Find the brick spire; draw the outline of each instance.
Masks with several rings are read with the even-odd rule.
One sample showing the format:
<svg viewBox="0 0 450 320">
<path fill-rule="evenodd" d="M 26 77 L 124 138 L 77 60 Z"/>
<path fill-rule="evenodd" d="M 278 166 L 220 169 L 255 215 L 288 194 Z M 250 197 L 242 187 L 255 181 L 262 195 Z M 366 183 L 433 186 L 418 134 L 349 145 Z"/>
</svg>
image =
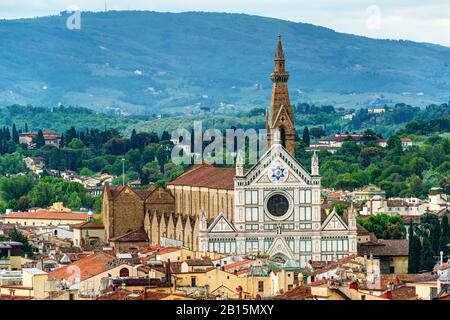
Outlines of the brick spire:
<svg viewBox="0 0 450 320">
<path fill-rule="evenodd" d="M 289 78 L 289 74 L 286 70 L 285 65 L 285 59 L 281 41 L 281 35 L 278 33 L 278 42 L 274 62 L 274 71 L 270 77 L 273 83 L 272 90 L 272 95 L 269 108 L 267 115 L 267 123 L 266 125 L 268 133 L 268 147 L 272 145 L 274 129 L 278 129 L 281 134 L 281 143 L 293 157 L 295 153 L 295 135 L 294 118 L 290 103 L 287 83 Z"/>
</svg>

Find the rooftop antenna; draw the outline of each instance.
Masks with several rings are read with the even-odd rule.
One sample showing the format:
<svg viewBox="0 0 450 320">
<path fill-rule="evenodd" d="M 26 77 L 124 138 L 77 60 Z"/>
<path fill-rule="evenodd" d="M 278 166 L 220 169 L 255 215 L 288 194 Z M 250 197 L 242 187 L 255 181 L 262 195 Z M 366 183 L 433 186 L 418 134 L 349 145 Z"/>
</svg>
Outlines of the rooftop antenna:
<svg viewBox="0 0 450 320">
<path fill-rule="evenodd" d="M 107 5 L 107 0 L 105 0 L 105 12 L 109 11 L 108 10 Z"/>
</svg>

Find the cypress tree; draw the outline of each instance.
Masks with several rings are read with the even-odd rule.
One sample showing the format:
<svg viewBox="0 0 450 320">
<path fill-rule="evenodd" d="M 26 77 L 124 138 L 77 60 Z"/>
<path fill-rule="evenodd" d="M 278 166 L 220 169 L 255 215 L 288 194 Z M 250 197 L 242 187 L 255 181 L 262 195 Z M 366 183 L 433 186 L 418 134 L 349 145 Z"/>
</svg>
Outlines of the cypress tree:
<svg viewBox="0 0 450 320">
<path fill-rule="evenodd" d="M 6 141 L 10 141 L 11 139 L 11 135 L 8 127 L 6 127 L 5 134 L 5 139 Z"/>
<path fill-rule="evenodd" d="M 305 144 L 305 145 L 309 147 L 310 145 L 310 136 L 308 127 L 306 126 L 303 132 L 303 136 L 302 139 Z"/>
<path fill-rule="evenodd" d="M 421 253 L 420 262 L 420 271 L 431 271 L 433 268 L 435 264 L 433 259 L 433 255 L 431 243 L 428 237 L 424 237 L 423 242 Z"/>
<path fill-rule="evenodd" d="M 60 148 L 64 148 L 65 145 L 64 134 L 61 134 L 61 139 L 59 145 Z"/>
<path fill-rule="evenodd" d="M 450 229 L 448 216 L 444 214 L 441 219 L 441 229 L 442 227 L 441 235 L 439 243 L 439 252 L 442 251 L 444 255 L 444 260 L 447 260 L 448 256 L 450 252 L 448 245 L 450 242 Z"/>
<path fill-rule="evenodd" d="M 409 246 L 408 267 L 408 273 L 417 273 L 419 272 L 420 264 L 420 257 L 421 246 L 420 239 L 415 235 L 412 220 L 410 220 L 409 237 Z"/>
<path fill-rule="evenodd" d="M 24 128 L 25 132 L 28 132 L 28 125 L 29 124 L 25 123 L 25 130 Z"/>
<path fill-rule="evenodd" d="M 35 139 L 36 147 L 38 149 L 44 146 L 45 144 L 45 138 L 44 138 L 42 130 L 39 130 Z"/>
<path fill-rule="evenodd" d="M 139 149 L 139 142 L 136 131 L 137 130 L 133 129 L 131 135 L 130 141 L 130 145 L 131 149 Z"/>
<path fill-rule="evenodd" d="M 17 131 L 15 123 L 13 123 L 12 130 L 12 138 L 14 143 L 19 144 L 19 135 Z"/>
<path fill-rule="evenodd" d="M 434 224 L 431 228 L 431 242 L 432 250 L 434 255 L 439 255 L 440 244 L 441 232 L 441 226 L 438 219 L 437 224 Z"/>
</svg>

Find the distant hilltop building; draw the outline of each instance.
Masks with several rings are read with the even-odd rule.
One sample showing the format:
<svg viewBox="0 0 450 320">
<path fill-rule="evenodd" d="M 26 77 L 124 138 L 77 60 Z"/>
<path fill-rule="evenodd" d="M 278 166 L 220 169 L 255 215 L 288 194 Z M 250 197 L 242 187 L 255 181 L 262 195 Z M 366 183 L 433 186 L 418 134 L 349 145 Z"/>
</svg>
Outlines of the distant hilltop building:
<svg viewBox="0 0 450 320">
<path fill-rule="evenodd" d="M 35 148 L 35 144 L 34 141 L 38 134 L 37 132 L 25 132 L 19 134 L 19 143 L 27 145 L 28 148 L 31 149 Z M 44 131 L 43 134 L 46 146 L 47 145 L 54 145 L 54 146 L 59 148 L 61 140 L 61 134 L 50 131 Z"/>
<path fill-rule="evenodd" d="M 368 108 L 368 113 L 373 113 L 377 114 L 386 112 L 386 109 L 383 107 L 377 107 L 373 108 Z"/>
<path fill-rule="evenodd" d="M 347 133 L 343 134 L 337 134 L 333 137 L 319 139 L 316 144 L 311 144 L 310 147 L 306 148 L 307 151 L 319 151 L 324 150 L 329 152 L 334 153 L 342 147 L 343 143 L 349 141 L 353 141 L 358 144 L 361 144 L 366 136 L 362 134 L 354 134 Z M 387 140 L 381 138 L 377 136 L 375 136 L 376 141 L 380 147 L 387 147 Z"/>
<path fill-rule="evenodd" d="M 341 216 L 334 210 L 328 214 L 321 208 L 321 182 L 318 156 L 314 153 L 310 171 L 295 159 L 295 124 L 287 87 L 289 75 L 285 67 L 285 58 L 279 36 L 275 59 L 275 71 L 271 74 L 272 94 L 266 117 L 267 137 L 269 149 L 249 171 L 244 170 L 243 155 L 238 154 L 235 168 L 220 168 L 205 164 L 196 164 L 164 188 L 136 190 L 123 186 L 112 189 L 106 184 L 103 194 L 103 208 L 107 240 L 116 247 L 127 248 L 159 243 L 165 238 L 183 242 L 184 246 L 203 252 L 212 252 L 232 254 L 262 254 L 282 262 L 294 261 L 304 268 L 309 260 L 328 261 L 339 259 L 357 252 L 357 230 L 355 213 L 352 209 Z"/>
</svg>

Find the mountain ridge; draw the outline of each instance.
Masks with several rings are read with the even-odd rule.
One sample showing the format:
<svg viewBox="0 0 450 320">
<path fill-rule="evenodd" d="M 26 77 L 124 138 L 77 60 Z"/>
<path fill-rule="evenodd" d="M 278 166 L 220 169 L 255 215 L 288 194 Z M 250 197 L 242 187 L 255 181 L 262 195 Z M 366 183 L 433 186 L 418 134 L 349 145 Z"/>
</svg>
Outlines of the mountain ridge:
<svg viewBox="0 0 450 320">
<path fill-rule="evenodd" d="M 277 33 L 281 31 L 290 79 L 291 102 L 307 102 L 352 107 L 401 102 L 419 105 L 448 101 L 450 97 L 450 48 L 441 45 L 403 40 L 382 40 L 337 32 L 332 29 L 303 23 L 245 14 L 197 12 L 165 13 L 146 11 L 109 11 L 96 13 L 81 12 L 81 30 L 68 30 L 65 23 L 70 13 L 38 18 L 0 21 L 0 105 L 17 103 L 50 106 L 61 104 L 81 106 L 103 111 L 108 107 L 118 108 L 126 112 L 145 114 L 168 112 L 177 113 L 190 113 L 208 109 L 219 113 L 234 112 L 255 107 L 267 107 L 271 84 L 269 77 L 273 64 Z"/>
</svg>

